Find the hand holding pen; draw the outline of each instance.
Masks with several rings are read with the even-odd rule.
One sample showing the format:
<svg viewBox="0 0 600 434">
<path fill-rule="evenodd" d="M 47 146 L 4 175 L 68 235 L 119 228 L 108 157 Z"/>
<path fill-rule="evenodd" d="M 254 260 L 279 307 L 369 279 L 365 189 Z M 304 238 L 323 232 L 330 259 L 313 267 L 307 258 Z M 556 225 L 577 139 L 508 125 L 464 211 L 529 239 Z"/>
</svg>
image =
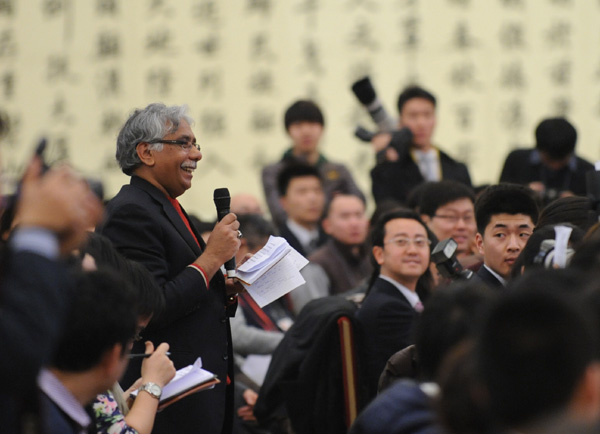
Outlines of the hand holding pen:
<svg viewBox="0 0 600 434">
<path fill-rule="evenodd" d="M 175 375 L 176 370 L 173 363 L 168 356 L 169 345 L 166 343 L 161 343 L 155 350 L 153 344 L 149 341 L 145 342 L 146 348 L 145 355 L 139 356 L 144 358 L 142 363 L 141 374 L 143 383 L 152 382 L 158 384 L 161 388 L 168 383 Z"/>
</svg>

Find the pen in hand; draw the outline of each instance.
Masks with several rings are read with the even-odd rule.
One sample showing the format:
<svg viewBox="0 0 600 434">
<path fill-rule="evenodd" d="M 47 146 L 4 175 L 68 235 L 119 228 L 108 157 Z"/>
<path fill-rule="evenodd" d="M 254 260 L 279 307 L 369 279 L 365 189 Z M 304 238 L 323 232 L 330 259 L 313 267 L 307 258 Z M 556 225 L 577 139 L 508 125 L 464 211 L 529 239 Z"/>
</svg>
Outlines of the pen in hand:
<svg viewBox="0 0 600 434">
<path fill-rule="evenodd" d="M 141 353 L 137 354 L 129 354 L 129 359 L 145 358 L 150 357 L 150 356 L 155 353 Z M 171 353 L 169 352 L 164 353 L 168 356 L 170 356 Z"/>
</svg>

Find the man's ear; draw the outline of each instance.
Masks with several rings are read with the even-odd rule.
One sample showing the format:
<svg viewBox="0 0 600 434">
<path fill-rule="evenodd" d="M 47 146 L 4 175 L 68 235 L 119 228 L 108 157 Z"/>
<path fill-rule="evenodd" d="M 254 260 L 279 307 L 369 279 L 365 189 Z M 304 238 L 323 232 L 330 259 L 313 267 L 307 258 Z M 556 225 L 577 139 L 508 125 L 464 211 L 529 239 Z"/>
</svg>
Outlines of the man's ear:
<svg viewBox="0 0 600 434">
<path fill-rule="evenodd" d="M 475 240 L 477 248 L 479 253 L 483 255 L 483 238 L 482 236 L 478 231 L 475 236 Z"/>
<path fill-rule="evenodd" d="M 426 214 L 421 214 L 420 216 L 422 221 L 423 221 L 428 227 L 431 221 L 432 220 L 430 216 Z"/>
<path fill-rule="evenodd" d="M 372 248 L 372 252 L 375 259 L 378 265 L 379 263 L 380 267 L 383 263 L 383 248 L 380 246 L 375 246 Z"/>
<path fill-rule="evenodd" d="M 155 163 L 154 150 L 150 149 L 151 145 L 142 141 L 136 148 L 136 152 L 138 156 L 144 165 L 149 166 L 153 166 Z"/>
</svg>

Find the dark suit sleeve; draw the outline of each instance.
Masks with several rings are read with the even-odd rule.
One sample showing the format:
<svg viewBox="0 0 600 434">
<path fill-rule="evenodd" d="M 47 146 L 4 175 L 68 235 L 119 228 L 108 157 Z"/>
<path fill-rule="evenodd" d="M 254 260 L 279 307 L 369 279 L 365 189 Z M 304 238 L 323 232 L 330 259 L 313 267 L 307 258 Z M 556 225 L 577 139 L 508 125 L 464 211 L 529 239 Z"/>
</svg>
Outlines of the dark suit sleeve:
<svg viewBox="0 0 600 434">
<path fill-rule="evenodd" d="M 464 170 L 464 184 L 468 185 L 468 186 L 472 187 L 472 183 L 468 169 L 468 168 L 465 164 L 461 163 L 460 162 L 463 172 Z"/>
<path fill-rule="evenodd" d="M 34 384 L 40 368 L 49 361 L 60 334 L 68 300 L 69 282 L 66 269 L 61 264 L 34 253 L 24 251 L 14 252 L 8 250 L 4 258 L 0 283 L 0 340 L 2 344 L 0 352 L 0 381 L 5 389 L 15 393 Z"/>
<path fill-rule="evenodd" d="M 183 251 L 181 238 L 170 224 L 168 226 L 157 216 L 153 214 L 157 210 L 150 210 L 138 204 L 128 204 L 113 210 L 106 224 L 101 228 L 100 232 L 111 240 L 119 251 L 128 258 L 141 263 L 146 266 L 154 276 L 162 289 L 165 299 L 165 309 L 159 317 L 154 318 L 149 328 L 159 328 L 167 325 L 193 312 L 209 299 L 209 291 L 199 271 L 187 266 L 197 259 L 191 250 Z M 178 269 L 182 271 L 175 275 L 169 275 L 169 269 Z M 172 266 L 175 262 L 178 266 Z"/>
<path fill-rule="evenodd" d="M 371 170 L 372 192 L 375 202 L 378 203 L 386 199 L 393 199 L 398 200 L 401 202 L 405 201 L 406 197 L 406 192 L 402 191 L 399 191 L 398 187 L 393 183 L 390 174 L 396 167 L 397 170 L 397 165 L 391 162 L 383 162 L 378 164 Z"/>
</svg>

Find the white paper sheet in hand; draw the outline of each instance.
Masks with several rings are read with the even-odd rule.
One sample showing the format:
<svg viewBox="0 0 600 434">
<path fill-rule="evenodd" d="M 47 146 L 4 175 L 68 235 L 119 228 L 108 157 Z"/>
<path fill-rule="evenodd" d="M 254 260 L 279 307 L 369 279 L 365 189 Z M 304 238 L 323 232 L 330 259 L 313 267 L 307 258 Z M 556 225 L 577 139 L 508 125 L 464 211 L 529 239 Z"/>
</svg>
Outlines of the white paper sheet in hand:
<svg viewBox="0 0 600 434">
<path fill-rule="evenodd" d="M 237 277 L 244 283 L 251 285 L 283 257 L 291 251 L 292 249 L 284 238 L 271 236 L 265 246 L 244 263 L 237 268 Z"/>
<path fill-rule="evenodd" d="M 299 270 L 308 264 L 308 260 L 301 255 L 294 249 L 290 248 L 289 252 L 269 269 L 261 278 L 250 285 L 243 283 L 244 287 L 261 308 L 274 301 L 306 282 L 299 272 Z"/>
</svg>

